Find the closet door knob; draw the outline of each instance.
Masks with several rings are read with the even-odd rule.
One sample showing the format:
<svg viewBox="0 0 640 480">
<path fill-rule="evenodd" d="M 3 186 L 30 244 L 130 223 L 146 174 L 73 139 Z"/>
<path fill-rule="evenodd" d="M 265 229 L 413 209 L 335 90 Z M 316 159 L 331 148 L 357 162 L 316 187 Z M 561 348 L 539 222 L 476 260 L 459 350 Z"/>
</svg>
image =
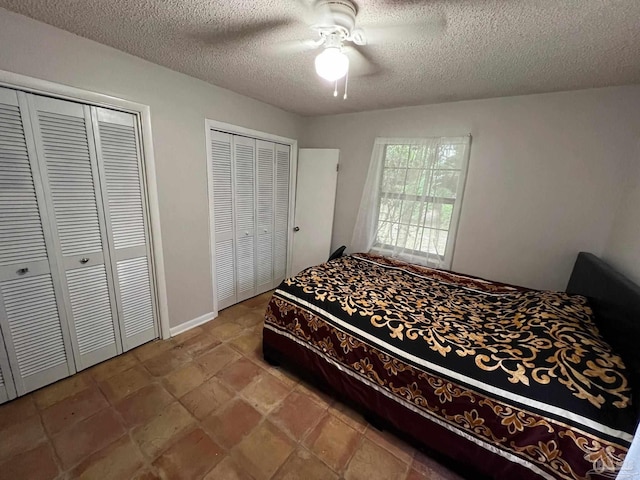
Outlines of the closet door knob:
<svg viewBox="0 0 640 480">
<path fill-rule="evenodd" d="M 20 275 L 24 275 L 24 274 L 28 273 L 29 269 L 26 267 L 24 268 L 22 268 L 18 269 L 16 273 Z"/>
<path fill-rule="evenodd" d="M 84 258 L 80 259 L 80 263 L 82 264 L 86 264 L 90 259 L 86 257 L 82 257 Z"/>
<path fill-rule="evenodd" d="M 294 233 L 295 232 L 297 232 L 301 229 L 297 226 L 293 228 Z"/>
</svg>

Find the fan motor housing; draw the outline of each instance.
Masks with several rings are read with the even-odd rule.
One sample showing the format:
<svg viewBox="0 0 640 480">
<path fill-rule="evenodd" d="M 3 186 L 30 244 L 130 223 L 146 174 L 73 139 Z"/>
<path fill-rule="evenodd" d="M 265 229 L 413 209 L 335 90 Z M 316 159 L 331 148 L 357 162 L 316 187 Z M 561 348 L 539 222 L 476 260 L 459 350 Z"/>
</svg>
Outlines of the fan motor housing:
<svg viewBox="0 0 640 480">
<path fill-rule="evenodd" d="M 322 34 L 327 35 L 338 33 L 345 38 L 349 37 L 354 29 L 357 12 L 356 6 L 350 0 L 318 0 L 315 5 L 319 15 L 318 21 L 312 28 Z"/>
</svg>

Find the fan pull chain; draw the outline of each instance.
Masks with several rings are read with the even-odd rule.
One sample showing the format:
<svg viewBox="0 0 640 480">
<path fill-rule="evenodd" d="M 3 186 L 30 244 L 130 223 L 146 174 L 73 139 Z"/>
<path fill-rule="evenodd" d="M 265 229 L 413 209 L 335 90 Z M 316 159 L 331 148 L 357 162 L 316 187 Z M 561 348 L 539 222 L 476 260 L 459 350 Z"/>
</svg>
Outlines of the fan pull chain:
<svg viewBox="0 0 640 480">
<path fill-rule="evenodd" d="M 338 96 L 338 89 L 337 91 L 338 84 L 338 80 L 336 80 L 335 83 L 334 93 L 333 96 L 336 97 Z"/>
<path fill-rule="evenodd" d="M 348 69 L 345 78 L 345 86 L 343 100 L 346 100 L 347 98 L 348 81 L 349 75 L 349 71 Z"/>
</svg>

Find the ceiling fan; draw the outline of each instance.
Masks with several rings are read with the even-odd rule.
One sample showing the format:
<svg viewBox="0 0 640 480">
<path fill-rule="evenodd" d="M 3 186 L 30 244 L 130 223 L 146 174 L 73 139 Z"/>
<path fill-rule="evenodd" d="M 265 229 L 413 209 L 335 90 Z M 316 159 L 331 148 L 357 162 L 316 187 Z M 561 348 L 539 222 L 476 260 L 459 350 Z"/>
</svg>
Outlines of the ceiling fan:
<svg viewBox="0 0 640 480">
<path fill-rule="evenodd" d="M 294 0 L 304 8 L 303 22 L 307 24 L 313 33 L 313 39 L 280 42 L 269 46 L 269 52 L 288 55 L 315 49 L 322 49 L 315 59 L 315 70 L 319 77 L 334 83 L 334 96 L 337 96 L 338 81 L 344 78 L 345 100 L 349 75 L 361 76 L 377 74 L 381 69 L 365 46 L 374 44 L 381 45 L 393 42 L 406 42 L 417 39 L 421 41 L 440 32 L 445 25 L 443 18 L 431 12 L 427 19 L 423 14 L 415 23 L 403 24 L 366 26 L 366 29 L 356 27 L 357 7 L 353 0 Z M 205 36 L 208 42 L 219 44 L 230 44 L 244 38 L 250 38 L 279 29 L 288 27 L 300 20 L 283 18 L 259 22 L 251 25 L 241 25 Z M 415 4 L 415 1 L 403 0 L 402 4 Z M 397 8 L 392 0 L 389 8 Z"/>
</svg>

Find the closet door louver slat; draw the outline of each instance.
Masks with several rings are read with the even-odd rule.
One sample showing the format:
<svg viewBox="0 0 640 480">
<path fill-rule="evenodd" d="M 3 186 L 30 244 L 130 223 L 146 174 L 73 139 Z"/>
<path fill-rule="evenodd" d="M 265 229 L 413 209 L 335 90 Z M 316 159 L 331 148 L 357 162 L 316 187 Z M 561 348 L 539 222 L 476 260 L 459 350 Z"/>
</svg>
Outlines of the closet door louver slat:
<svg viewBox="0 0 640 480">
<path fill-rule="evenodd" d="M 0 371 L 2 378 L 0 389 L 0 402 L 31 391 L 69 375 L 71 371 L 61 321 L 60 308 L 62 304 L 55 291 L 48 257 L 47 240 L 43 227 L 41 207 L 43 194 L 34 169 L 35 162 L 30 125 L 25 111 L 26 101 L 21 102 L 16 91 L 0 88 L 0 332 Z"/>
<path fill-rule="evenodd" d="M 144 188 L 140 150 L 137 133 L 137 123 L 135 115 L 98 108 L 94 112 L 94 122 L 97 126 L 96 136 L 99 161 L 103 183 L 108 232 L 115 261 L 114 278 L 119 316 L 121 324 L 123 347 L 125 351 L 147 342 L 157 337 L 155 305 L 153 292 L 151 264 L 148 260 L 150 255 L 146 227 L 146 211 L 144 201 Z"/>
<path fill-rule="evenodd" d="M 237 281 L 237 302 L 242 301 L 256 295 L 255 233 L 255 170 L 256 140 L 234 135 L 233 140 L 235 192 L 234 190 L 235 204 Z"/>
<path fill-rule="evenodd" d="M 119 330 L 116 324 L 116 312 L 112 279 L 109 268 L 110 256 L 105 250 L 106 242 L 105 223 L 90 116 L 89 107 L 71 102 L 36 96 L 31 97 L 31 116 L 37 142 L 46 195 L 50 200 L 53 212 L 54 238 L 61 254 L 60 263 L 64 271 L 63 284 L 77 369 L 81 370 L 112 357 L 122 351 Z M 89 309 L 85 307 L 86 302 L 93 302 Z"/>
<path fill-rule="evenodd" d="M 276 168 L 275 183 L 275 211 L 274 260 L 273 266 L 274 274 L 273 286 L 275 287 L 283 281 L 286 275 L 287 261 L 288 237 L 289 213 L 290 158 L 290 147 L 288 146 L 277 144 L 275 151 L 276 158 L 275 161 Z"/>
<path fill-rule="evenodd" d="M 217 305 L 218 311 L 237 302 L 236 275 L 236 267 L 234 245 L 234 238 L 233 191 L 234 187 L 232 167 L 232 136 L 221 132 L 210 131 L 211 148 L 210 169 L 212 181 L 210 196 L 210 212 L 212 212 L 214 228 L 213 234 L 214 240 L 213 250 L 215 263 L 214 270 Z"/>
</svg>

